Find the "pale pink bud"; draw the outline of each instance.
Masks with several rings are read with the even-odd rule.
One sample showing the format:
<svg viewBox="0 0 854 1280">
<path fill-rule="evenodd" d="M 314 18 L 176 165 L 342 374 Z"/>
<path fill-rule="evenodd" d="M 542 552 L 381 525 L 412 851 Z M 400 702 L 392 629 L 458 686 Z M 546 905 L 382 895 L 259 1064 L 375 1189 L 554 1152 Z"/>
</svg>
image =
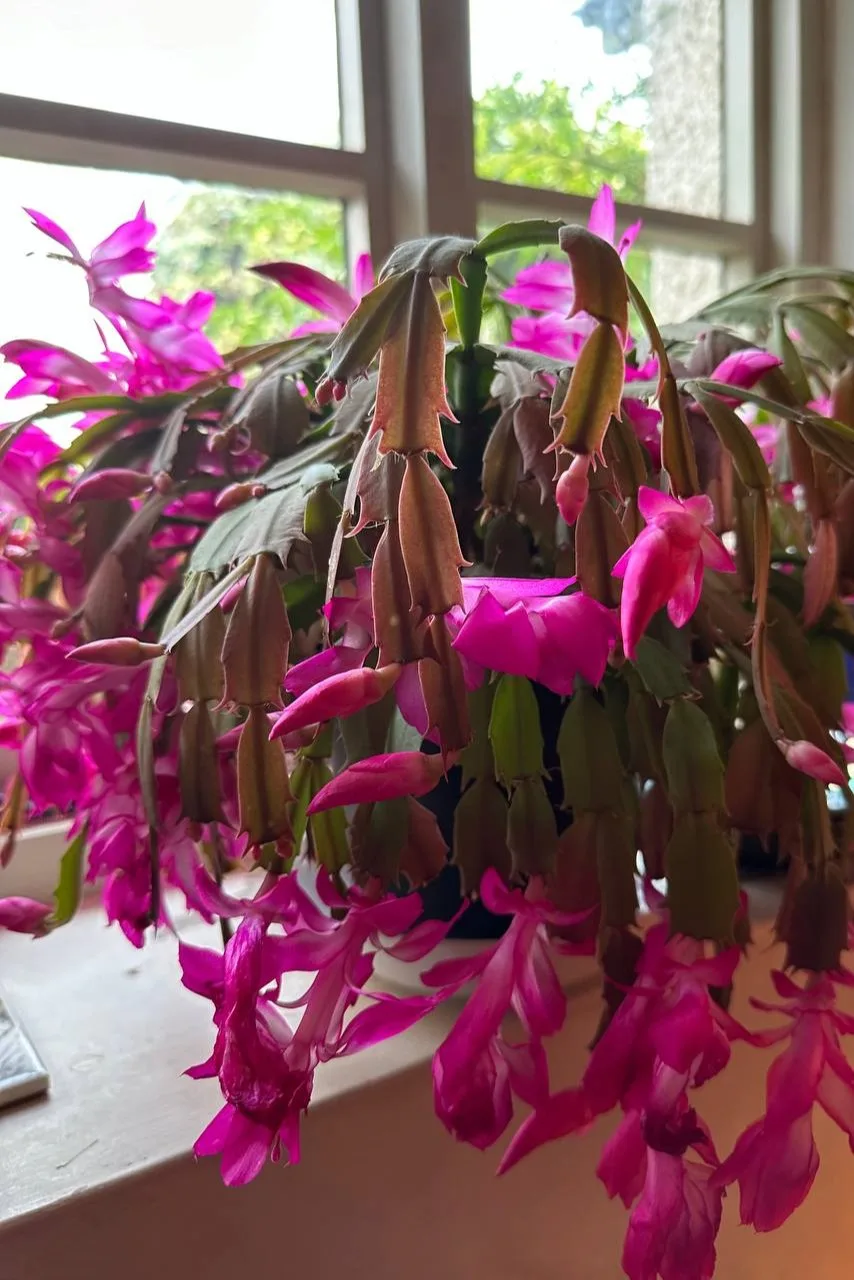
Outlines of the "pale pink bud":
<svg viewBox="0 0 854 1280">
<path fill-rule="evenodd" d="M 809 741 L 780 739 L 777 744 L 789 765 L 793 768 L 823 783 L 845 786 L 846 779 L 839 765 L 824 751 Z"/>
<path fill-rule="evenodd" d="M 345 769 L 322 788 L 312 800 L 307 811 L 309 815 L 340 806 L 426 794 L 436 786 L 446 770 L 442 754 L 427 755 L 417 751 L 405 751 L 369 757 L 357 762 Z"/>
<path fill-rule="evenodd" d="M 568 469 L 561 474 L 556 485 L 555 497 L 559 512 L 567 525 L 572 526 L 577 520 L 586 503 L 589 491 L 588 475 L 591 459 L 590 455 L 576 455 Z"/>
<path fill-rule="evenodd" d="M 225 592 L 220 601 L 220 607 L 223 613 L 229 613 L 233 608 L 240 596 L 246 584 L 246 578 L 244 577 L 236 582 Z"/>
<path fill-rule="evenodd" d="M 164 655 L 165 649 L 161 644 L 143 642 L 133 637 L 113 637 L 83 644 L 72 650 L 68 656 L 76 660 L 111 665 L 137 666 Z"/>
<path fill-rule="evenodd" d="M 168 472 L 160 470 L 154 477 L 153 484 L 156 491 L 162 495 L 165 495 L 171 492 L 174 486 L 172 478 Z"/>
<path fill-rule="evenodd" d="M 229 485 L 220 492 L 215 501 L 216 510 L 225 511 L 234 508 L 253 498 L 261 496 L 266 492 L 266 488 L 262 485 L 249 481 Z M 260 493 L 256 491 L 260 489 Z"/>
<path fill-rule="evenodd" d="M 346 394 L 346 382 L 339 380 L 335 380 L 327 376 L 318 383 L 315 393 L 315 398 L 318 405 L 322 407 L 334 399 L 337 403 L 342 400 Z"/>
<path fill-rule="evenodd" d="M 310 725 L 320 724 L 335 717 L 351 715 L 379 701 L 397 681 L 402 669 L 399 664 L 391 664 L 377 669 L 363 668 L 337 673 L 309 689 L 288 706 L 276 721 L 270 735 L 271 740 Z"/>
<path fill-rule="evenodd" d="M 52 912 L 52 908 L 44 904 L 25 897 L 9 897 L 0 899 L 0 927 L 14 932 L 30 934 L 34 937 L 44 936 L 49 928 L 47 922 Z"/>
<path fill-rule="evenodd" d="M 151 488 L 152 482 L 151 478 L 147 473 L 121 468 L 108 468 L 82 477 L 73 486 L 69 494 L 69 502 L 96 500 L 111 500 L 136 497 Z"/>
</svg>

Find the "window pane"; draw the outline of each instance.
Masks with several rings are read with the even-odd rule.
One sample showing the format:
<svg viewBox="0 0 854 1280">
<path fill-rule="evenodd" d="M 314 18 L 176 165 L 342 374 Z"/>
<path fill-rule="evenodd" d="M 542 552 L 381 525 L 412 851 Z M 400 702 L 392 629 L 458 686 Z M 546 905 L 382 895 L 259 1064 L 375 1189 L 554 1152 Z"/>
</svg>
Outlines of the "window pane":
<svg viewBox="0 0 854 1280">
<path fill-rule="evenodd" d="M 340 145 L 335 13 L 333 0 L 249 0 L 238 9 L 228 0 L 148 0 L 143 4 L 109 4 L 104 0 L 5 0 L 0 19 L 0 92 L 241 133 L 334 147 Z"/>
<path fill-rule="evenodd" d="M 673 324 L 686 319 L 721 295 L 726 289 L 723 274 L 723 261 L 720 257 L 652 247 L 649 251 L 635 250 L 638 259 L 647 258 L 644 273 L 634 267 L 635 278 L 646 286 L 646 294 L 658 323 Z M 631 271 L 634 265 L 630 260 L 628 266 Z"/>
<path fill-rule="evenodd" d="M 602 183 L 610 183 L 618 199 L 717 217 L 722 208 L 722 0 L 525 0 L 524 39 L 507 37 L 518 27 L 518 0 L 470 0 L 476 167 L 479 177 L 594 196 Z"/>
<path fill-rule="evenodd" d="M 284 336 L 297 324 L 317 316 L 281 288 L 248 272 L 251 264 L 280 259 L 296 259 L 344 281 L 344 209 L 339 201 L 285 193 L 262 192 L 184 182 L 161 176 L 100 171 L 0 158 L 0 277 L 4 287 L 0 303 L 0 344 L 16 338 L 38 339 L 64 346 L 88 358 L 97 358 L 102 349 L 82 272 L 47 255 L 64 252 L 32 226 L 22 206 L 47 214 L 69 233 L 84 255 L 117 226 L 133 217 L 141 202 L 160 230 L 153 244 L 158 256 L 154 275 L 126 276 L 121 283 L 128 293 L 167 295 L 183 302 L 196 289 L 211 290 L 218 301 L 205 331 L 220 351 Z M 17 379 L 20 371 L 0 362 L 0 398 Z M 29 410 L 23 401 L 15 401 L 14 412 L 0 412 L 2 421 Z"/>
</svg>

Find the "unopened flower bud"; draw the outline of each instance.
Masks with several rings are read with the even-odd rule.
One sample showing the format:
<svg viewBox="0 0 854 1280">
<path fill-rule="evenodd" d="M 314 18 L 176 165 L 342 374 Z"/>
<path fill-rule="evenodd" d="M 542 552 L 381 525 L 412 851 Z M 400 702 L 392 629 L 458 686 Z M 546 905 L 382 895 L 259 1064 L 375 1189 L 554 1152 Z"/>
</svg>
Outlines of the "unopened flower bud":
<svg viewBox="0 0 854 1280">
<path fill-rule="evenodd" d="M 574 457 L 568 469 L 562 473 L 556 485 L 555 496 L 559 512 L 567 525 L 572 526 L 578 518 L 587 500 L 589 489 L 588 475 L 591 459 L 590 455 L 580 454 Z"/>
<path fill-rule="evenodd" d="M 327 376 L 321 379 L 316 388 L 315 397 L 318 406 L 322 407 L 328 404 L 333 400 L 340 402 L 346 394 L 346 382 L 334 380 Z"/>
<path fill-rule="evenodd" d="M 250 481 L 245 481 L 226 486 L 217 496 L 214 506 L 219 511 L 226 511 L 234 508 L 257 496 L 261 496 L 266 490 L 264 486 L 260 486 Z M 260 487 L 261 493 L 254 492 Z"/>
<path fill-rule="evenodd" d="M 72 487 L 69 493 L 69 502 L 97 500 L 111 500 L 136 497 L 150 489 L 152 485 L 152 478 L 147 473 L 125 468 L 107 468 L 80 478 Z"/>
<path fill-rule="evenodd" d="M 133 637 L 115 637 L 82 644 L 72 650 L 68 656 L 76 660 L 110 665 L 129 666 L 137 666 L 163 656 L 166 651 L 161 644 L 143 642 Z"/>
<path fill-rule="evenodd" d="M 14 897 L 0 898 L 0 927 L 15 932 L 30 934 L 34 937 L 44 936 L 49 930 L 48 920 L 52 913 L 51 907 L 28 898 Z"/>
<path fill-rule="evenodd" d="M 823 783 L 845 786 L 846 780 L 841 768 L 825 751 L 806 740 L 792 741 L 784 738 L 778 740 L 777 744 L 788 764 L 793 768 Z"/>
<path fill-rule="evenodd" d="M 270 734 L 272 740 L 307 726 L 319 724 L 335 717 L 349 716 L 380 700 L 399 678 L 402 669 L 397 663 L 377 669 L 363 668 L 337 673 L 309 689 L 287 707 L 277 719 Z"/>
</svg>

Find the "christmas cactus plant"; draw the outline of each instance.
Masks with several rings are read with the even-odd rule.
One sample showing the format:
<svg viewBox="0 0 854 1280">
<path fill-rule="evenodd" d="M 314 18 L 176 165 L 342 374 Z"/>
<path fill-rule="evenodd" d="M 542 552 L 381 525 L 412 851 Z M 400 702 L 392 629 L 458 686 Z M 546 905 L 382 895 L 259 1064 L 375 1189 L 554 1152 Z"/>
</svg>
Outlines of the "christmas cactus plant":
<svg viewBox="0 0 854 1280">
<path fill-rule="evenodd" d="M 106 913 L 138 947 L 154 929 L 171 929 L 175 896 L 223 929 L 221 950 L 178 944 L 185 987 L 213 1005 L 212 1055 L 189 1074 L 219 1078 L 224 1104 L 197 1141 L 197 1154 L 219 1156 L 226 1183 L 249 1182 L 270 1158 L 299 1161 L 299 1127 L 319 1064 L 400 1033 L 446 1001 L 457 1018 L 434 1058 L 435 1111 L 453 1137 L 485 1150 L 504 1135 L 520 1102 L 525 1115 L 500 1160 L 503 1171 L 544 1142 L 584 1130 L 605 1112 L 623 1113 L 597 1172 L 630 1211 L 623 1261 L 628 1277 L 691 1280 L 712 1276 L 724 1190 L 738 1183 L 742 1220 L 763 1232 L 779 1226 L 807 1196 L 819 1162 L 810 1119 L 818 1106 L 854 1140 L 854 1072 L 841 1047 L 854 1022 L 836 1006 L 848 937 L 844 651 L 854 648 L 846 599 L 854 573 L 854 274 L 824 269 L 779 271 L 727 295 L 687 323 L 660 329 L 623 263 L 637 227 L 615 245 L 613 200 L 603 190 L 587 228 L 537 220 L 500 226 L 478 241 L 446 237 L 402 244 L 373 279 L 363 259 L 352 292 L 297 263 L 257 268 L 324 315 L 279 342 L 220 356 L 202 332 L 213 298 L 143 300 L 124 291 L 124 276 L 151 270 L 153 226 L 142 211 L 85 256 L 61 227 L 37 212 L 33 222 L 86 277 L 104 348 L 94 361 L 39 341 L 11 341 L 2 352 L 24 374 L 9 396 L 46 395 L 48 407 L 0 433 L 0 743 L 18 755 L 5 795 L 3 863 L 15 856 L 19 827 L 40 814 L 68 815 L 71 831 L 53 902 L 0 899 L 0 926 L 40 936 L 71 920 L 86 880 L 99 884 Z M 737 840 L 746 833 L 772 843 L 788 869 L 776 933 L 786 948 L 767 1004 L 777 1023 L 759 1032 L 728 1013 L 729 995 L 750 955 L 749 908 L 738 881 Z M 552 957 L 561 952 L 597 955 L 603 978 L 602 1017 L 586 1071 L 573 1089 L 551 1090 L 545 1046 L 568 1016 Z M 770 1054 L 767 1107 L 728 1153 L 718 1151 L 702 1116 L 702 1085 L 725 1070 L 736 1039 Z M 442 941 L 476 899 L 503 922 L 498 937 L 464 959 L 443 956 Z M 385 992 L 374 971 L 381 952 L 415 968 L 423 994 Z M 426 912 L 429 888 L 451 863 L 463 889 L 456 911 Z M 503 292 L 491 273 L 501 254 L 538 253 Z M 511 323 L 512 343 L 485 341 L 483 320 Z M 59 447 L 49 425 L 61 415 L 74 423 L 72 443 Z M 452 801 L 445 839 L 433 800 L 442 790 Z"/>
</svg>

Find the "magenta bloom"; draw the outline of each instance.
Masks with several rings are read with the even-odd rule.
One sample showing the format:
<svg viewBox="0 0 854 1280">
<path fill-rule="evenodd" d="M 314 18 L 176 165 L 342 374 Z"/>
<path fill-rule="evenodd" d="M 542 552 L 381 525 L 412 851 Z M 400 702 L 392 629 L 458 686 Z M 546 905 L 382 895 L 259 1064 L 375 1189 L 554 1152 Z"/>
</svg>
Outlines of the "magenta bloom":
<svg viewBox="0 0 854 1280">
<path fill-rule="evenodd" d="M 8 362 L 20 366 L 24 376 L 9 389 L 6 398 L 13 399 L 37 395 L 43 395 L 59 400 L 93 394 L 114 393 L 117 389 L 114 379 L 99 365 L 86 360 L 61 347 L 33 340 L 13 340 L 0 347 L 0 353 Z"/>
<path fill-rule="evenodd" d="M 87 272 L 92 290 L 113 284 L 124 275 L 146 273 L 153 269 L 154 255 L 148 246 L 156 231 L 155 225 L 147 219 L 145 206 L 143 203 L 134 218 L 121 225 L 96 246 L 87 261 L 66 232 L 48 217 L 32 209 L 24 210 L 31 218 L 36 228 L 68 250 L 73 261 Z"/>
<path fill-rule="evenodd" d="M 750 389 L 770 370 L 783 364 L 781 359 L 772 353 L 756 348 L 746 348 L 733 352 L 722 360 L 715 368 L 710 376 L 712 380 L 745 389 Z M 739 402 L 732 400 L 727 401 L 733 405 Z"/>
<path fill-rule="evenodd" d="M 296 337 L 311 333 L 333 333 L 339 330 L 355 309 L 362 297 L 374 287 L 375 280 L 370 254 L 361 254 L 355 263 L 352 293 L 324 274 L 308 266 L 290 261 L 265 263 L 251 268 L 255 273 L 275 281 L 300 301 L 319 313 L 324 318 L 303 323 L 295 328 L 289 336 Z"/>
<path fill-rule="evenodd" d="M 793 768 L 827 784 L 846 786 L 846 778 L 841 768 L 826 752 L 809 741 L 803 740 L 794 741 L 783 739 L 777 742 L 787 762 Z"/>
<path fill-rule="evenodd" d="M 579 1088 L 554 1095 L 523 1123 L 504 1155 L 500 1171 L 506 1171 L 537 1146 L 586 1128 L 598 1117 L 621 1105 L 626 1113 L 625 1129 L 619 1130 L 606 1147 L 600 1173 L 611 1195 L 620 1194 L 628 1202 L 640 1191 L 643 1149 L 630 1130 L 643 1117 L 643 1141 L 684 1150 L 698 1140 L 696 1116 L 684 1100 L 685 1087 L 699 1085 L 718 1074 L 728 1064 L 731 1041 L 744 1039 L 767 1044 L 767 1038 L 752 1036 L 714 1001 L 709 988 L 728 986 L 740 957 L 736 947 L 710 960 L 702 957 L 702 944 L 680 936 L 668 940 L 666 922 L 648 931 L 636 981 L 593 1050 Z"/>
<path fill-rule="evenodd" d="M 613 574 L 624 579 L 620 615 L 624 651 L 631 660 L 635 655 L 637 644 L 654 614 L 665 606 L 674 626 L 683 627 L 696 610 L 702 588 L 703 574 L 706 567 L 723 572 L 734 572 L 736 567 L 732 557 L 709 527 L 714 517 L 712 501 L 705 495 L 679 500 L 642 485 L 638 494 L 638 506 L 647 523 L 635 541 L 614 566 Z"/>
<path fill-rule="evenodd" d="M 494 868 L 486 871 L 479 886 L 483 902 L 495 914 L 512 916 L 510 927 L 500 941 L 473 957 L 441 962 L 421 975 L 424 981 L 450 993 L 475 980 L 477 984 L 474 994 L 468 999 L 451 1032 L 435 1054 L 433 1065 L 434 1097 L 437 1114 L 447 1129 L 458 1139 L 485 1150 L 503 1133 L 512 1117 L 514 1095 L 536 1108 L 548 1098 L 548 1074 L 542 1039 L 560 1029 L 566 1013 L 566 999 L 549 955 L 548 924 L 570 923 L 569 918 L 541 897 L 541 886 L 532 880 L 525 893 L 505 886 Z M 501 1030 L 504 1016 L 511 1008 L 518 1015 L 528 1039 L 518 1044 L 507 1043 Z"/>
<path fill-rule="evenodd" d="M 373 970 L 373 951 L 380 947 L 403 959 L 418 960 L 440 941 L 450 924 L 431 922 L 413 927 L 422 907 L 417 896 L 383 898 L 354 890 L 346 901 L 337 893 L 325 873 L 318 874 L 317 889 L 323 903 L 345 917 L 335 921 L 312 901 L 291 878 L 285 883 L 297 909 L 298 926 L 285 937 L 270 937 L 266 920 L 250 913 L 242 921 L 222 957 L 185 946 L 180 952 L 185 985 L 214 1002 L 217 1034 L 212 1058 L 187 1072 L 195 1078 L 218 1076 L 226 1102 L 195 1143 L 196 1155 L 220 1155 L 223 1180 L 227 1185 L 242 1185 L 257 1176 L 267 1159 L 299 1162 L 299 1118 L 309 1105 L 316 1065 L 339 1055 L 350 1054 L 406 1029 L 434 1007 L 440 997 L 378 998 L 345 1024 L 344 1019 Z M 294 1029 L 275 1005 L 281 976 L 286 973 L 316 973 L 301 997 L 287 1006 L 304 1010 Z M 402 934 L 407 936 L 396 943 L 387 941 Z"/>
<path fill-rule="evenodd" d="M 722 1215 L 722 1191 L 712 1181 L 713 1169 L 705 1164 L 652 1149 L 648 1153 L 643 1191 L 631 1214 L 622 1258 L 625 1275 L 633 1280 L 709 1280 L 713 1277 L 716 1263 L 715 1241 Z"/>
<path fill-rule="evenodd" d="M 601 682 L 617 634 L 613 613 L 600 603 L 578 591 L 568 594 L 555 594 L 568 580 L 463 579 L 465 615 L 453 645 L 471 666 L 525 676 L 539 682 L 560 695 L 572 694 L 577 674 L 595 686 Z"/>
<path fill-rule="evenodd" d="M 772 1231 L 781 1225 L 806 1198 L 820 1163 L 812 1132 L 812 1109 L 817 1103 L 846 1134 L 854 1148 L 854 1073 L 839 1044 L 840 1034 L 854 1034 L 854 1017 L 836 1008 L 833 980 L 827 975 L 811 978 L 803 989 L 784 973 L 777 971 L 772 976 L 781 1004 L 751 1001 L 757 1008 L 784 1013 L 791 1021 L 789 1046 L 773 1063 L 767 1076 L 766 1115 L 746 1129 L 716 1175 L 718 1185 L 739 1184 L 741 1221 L 760 1231 Z"/>
<path fill-rule="evenodd" d="M 463 605 L 450 611 L 447 621 L 454 645 L 463 660 L 466 683 L 471 690 L 480 686 L 488 669 L 527 676 L 564 695 L 572 692 L 577 674 L 594 684 L 601 682 L 617 633 L 613 612 L 579 592 L 564 594 L 574 578 L 530 579 L 462 577 Z M 340 641 L 289 669 L 285 688 L 298 697 L 329 677 L 361 668 L 374 646 L 369 571 L 358 570 L 356 575 L 357 595 L 334 596 L 325 610 L 332 631 L 344 629 Z M 404 719 L 427 735 L 427 715 L 415 665 L 407 666 L 395 684 L 395 696 Z"/>
</svg>

